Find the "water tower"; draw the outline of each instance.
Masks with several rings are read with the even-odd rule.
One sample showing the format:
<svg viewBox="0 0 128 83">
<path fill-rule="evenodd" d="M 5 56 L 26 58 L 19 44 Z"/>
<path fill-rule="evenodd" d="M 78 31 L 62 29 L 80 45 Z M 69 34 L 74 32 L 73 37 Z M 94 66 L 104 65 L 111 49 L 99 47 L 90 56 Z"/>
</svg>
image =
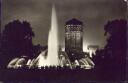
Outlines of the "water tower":
<svg viewBox="0 0 128 83">
<path fill-rule="evenodd" d="M 65 50 L 67 54 L 68 54 L 71 59 L 74 58 L 78 58 L 81 54 L 83 51 L 83 23 L 80 21 L 74 18 L 66 22 L 65 29 Z"/>
</svg>

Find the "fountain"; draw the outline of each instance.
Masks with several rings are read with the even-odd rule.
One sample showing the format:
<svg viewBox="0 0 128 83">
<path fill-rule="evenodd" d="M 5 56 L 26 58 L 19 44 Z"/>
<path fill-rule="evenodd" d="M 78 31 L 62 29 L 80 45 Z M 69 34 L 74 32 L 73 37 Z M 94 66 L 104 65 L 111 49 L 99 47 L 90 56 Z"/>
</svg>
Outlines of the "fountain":
<svg viewBox="0 0 128 83">
<path fill-rule="evenodd" d="M 50 60 L 51 65 L 58 65 L 58 49 L 59 51 L 58 46 L 58 42 L 59 44 L 58 39 L 58 26 L 56 14 L 55 7 L 53 4 L 52 10 L 52 14 L 51 25 L 51 29 L 49 33 L 48 44 L 48 57 Z"/>
<path fill-rule="evenodd" d="M 81 68 L 88 69 L 89 69 L 93 68 L 95 64 L 93 62 L 90 58 L 86 57 L 78 60 L 75 60 L 75 62 L 71 62 L 66 52 L 61 50 L 59 50 L 59 46 L 57 45 L 59 45 L 58 36 L 58 26 L 56 12 L 54 4 L 52 7 L 51 22 L 51 27 L 49 32 L 48 41 L 48 49 L 41 52 L 37 58 L 27 60 L 27 59 L 24 58 L 26 57 L 16 58 L 15 58 L 11 61 L 9 63 L 7 67 L 10 68 L 15 68 L 22 67 L 26 65 L 30 68 L 38 67 L 41 68 L 39 67 L 50 66 L 69 66 L 71 69 L 77 66 L 81 66 Z"/>
<path fill-rule="evenodd" d="M 49 32 L 48 41 L 48 50 L 42 51 L 37 58 L 34 59 L 30 61 L 29 59 L 27 63 L 26 63 L 30 68 L 36 65 L 36 66 L 40 67 L 47 66 L 55 66 L 59 65 L 59 61 L 58 54 L 59 51 L 58 42 L 59 44 L 58 39 L 58 26 L 55 7 L 53 4 L 52 8 L 51 23 L 51 27 Z M 8 66 L 8 68 L 14 67 L 13 68 L 18 66 L 14 63 L 17 63 L 17 58 L 16 60 L 14 59 L 11 61 L 10 62 Z"/>
<path fill-rule="evenodd" d="M 52 9 L 51 22 L 51 28 L 49 32 L 48 41 L 48 52 L 47 57 L 45 60 L 43 56 L 44 56 L 44 55 L 43 51 L 39 56 L 40 56 L 39 62 L 39 66 L 54 66 L 59 65 L 58 54 L 58 26 L 56 14 L 55 6 L 53 5 Z"/>
</svg>

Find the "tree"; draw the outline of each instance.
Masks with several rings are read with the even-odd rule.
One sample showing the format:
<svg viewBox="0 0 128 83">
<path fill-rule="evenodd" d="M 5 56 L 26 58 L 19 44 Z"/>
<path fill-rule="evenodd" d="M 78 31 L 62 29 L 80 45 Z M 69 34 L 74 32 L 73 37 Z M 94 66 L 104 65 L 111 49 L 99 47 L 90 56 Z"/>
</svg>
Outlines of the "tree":
<svg viewBox="0 0 128 83">
<path fill-rule="evenodd" d="M 18 20 L 15 20 L 11 22 L 6 25 L 5 24 L 5 28 L 2 35 L 1 47 L 1 51 L 2 53 L 0 57 L 1 57 L 0 63 L 4 65 L 7 65 L 9 61 L 13 58 L 23 56 L 23 55 L 31 57 L 33 54 L 33 50 L 32 37 L 34 37 L 34 34 L 30 25 L 27 21 L 24 21 L 22 22 Z"/>
<path fill-rule="evenodd" d="M 96 56 L 93 59 L 96 64 L 96 65 L 100 65 L 100 66 L 104 71 L 105 70 L 106 75 L 107 74 L 113 73 L 111 74 L 115 75 L 118 74 L 117 76 L 121 78 L 119 79 L 124 79 L 125 75 L 126 63 L 126 47 L 127 49 L 126 39 L 127 23 L 127 21 L 123 19 L 119 19 L 121 20 L 116 20 L 110 21 L 106 24 L 104 28 L 105 32 L 105 36 L 109 37 L 107 39 L 107 43 L 104 48 L 105 49 L 99 50 L 96 52 Z M 104 69 L 109 69 L 111 71 L 107 72 L 109 71 L 107 70 Z"/>
<path fill-rule="evenodd" d="M 109 33 L 109 38 L 107 40 L 107 45 L 105 47 L 106 51 L 109 52 L 109 57 L 110 55 L 113 60 L 114 66 L 118 67 L 119 68 L 124 68 L 126 65 L 126 58 L 125 60 L 126 56 L 126 44 L 127 46 L 126 41 L 126 37 L 127 33 L 126 35 L 127 27 L 127 21 L 122 19 L 120 20 L 114 20 L 110 22 L 108 22 L 105 26 L 104 31 L 105 29 L 105 35 L 108 35 Z"/>
</svg>

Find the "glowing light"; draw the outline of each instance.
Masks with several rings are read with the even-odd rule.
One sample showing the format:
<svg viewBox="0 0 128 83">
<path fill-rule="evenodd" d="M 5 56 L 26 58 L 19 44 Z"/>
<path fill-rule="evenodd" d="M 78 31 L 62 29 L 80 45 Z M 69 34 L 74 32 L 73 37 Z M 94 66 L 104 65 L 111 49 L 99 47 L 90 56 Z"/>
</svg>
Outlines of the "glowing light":
<svg viewBox="0 0 128 83">
<path fill-rule="evenodd" d="M 126 3 L 128 0 L 124 0 Z"/>
<path fill-rule="evenodd" d="M 88 43 L 84 41 L 83 46 L 83 50 L 84 52 L 88 52 L 87 46 L 90 45 Z"/>
</svg>

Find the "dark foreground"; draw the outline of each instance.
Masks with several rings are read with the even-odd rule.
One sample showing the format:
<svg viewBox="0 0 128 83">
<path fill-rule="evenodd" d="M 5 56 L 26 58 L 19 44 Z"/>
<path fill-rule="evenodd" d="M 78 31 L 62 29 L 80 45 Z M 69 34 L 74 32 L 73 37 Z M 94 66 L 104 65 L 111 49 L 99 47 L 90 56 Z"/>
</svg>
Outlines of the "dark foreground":
<svg viewBox="0 0 128 83">
<path fill-rule="evenodd" d="M 10 81 L 8 82 L 15 81 L 43 81 L 45 83 L 50 82 L 55 83 L 59 82 L 64 83 L 70 82 L 71 83 L 79 83 L 87 81 L 95 82 L 100 81 L 124 81 L 125 79 L 125 75 L 122 73 L 117 73 L 118 71 L 118 69 L 114 70 L 107 69 L 107 71 L 101 71 L 100 69 L 96 69 L 86 70 L 78 68 L 79 69 L 72 69 L 74 70 L 68 69 L 1 69 L 0 74 L 0 80 L 3 81 Z"/>
</svg>

